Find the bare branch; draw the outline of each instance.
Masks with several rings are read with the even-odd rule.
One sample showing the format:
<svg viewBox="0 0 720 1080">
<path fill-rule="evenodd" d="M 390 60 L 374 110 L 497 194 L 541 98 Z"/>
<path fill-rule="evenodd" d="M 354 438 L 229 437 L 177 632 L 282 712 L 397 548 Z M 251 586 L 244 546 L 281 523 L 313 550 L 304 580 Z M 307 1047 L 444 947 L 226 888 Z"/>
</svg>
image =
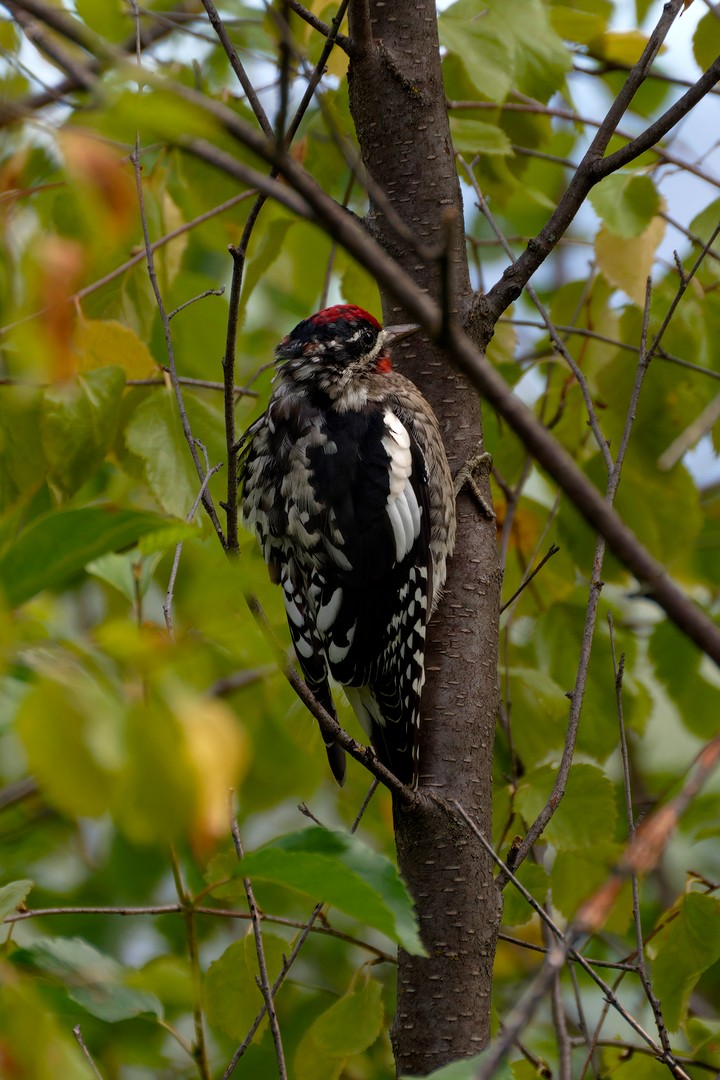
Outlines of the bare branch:
<svg viewBox="0 0 720 1080">
<path fill-rule="evenodd" d="M 605 537 L 601 533 L 597 539 L 590 580 L 590 587 L 580 654 L 575 682 L 571 695 L 571 703 L 564 747 L 553 788 L 545 805 L 528 830 L 523 840 L 513 854 L 513 868 L 520 865 L 557 810 L 563 797 L 573 758 L 586 686 L 600 595 L 603 585 L 601 577 L 606 547 Z M 611 508 L 616 495 L 641 390 L 650 360 L 646 345 L 651 295 L 651 279 L 648 277 L 641 338 L 638 367 L 616 460 L 610 471 L 606 491 L 606 502 Z M 506 882 L 501 873 L 497 882 L 501 888 Z"/>
<path fill-rule="evenodd" d="M 668 1060 L 664 1051 L 620 1003 L 609 985 L 600 978 L 576 947 L 583 935 L 599 928 L 602 922 L 588 924 L 587 915 L 590 911 L 589 905 L 584 906 L 564 935 L 544 909 L 539 905 L 495 852 L 477 825 L 458 802 L 453 802 L 454 808 L 505 876 L 521 893 L 556 937 L 556 945 L 547 955 L 545 964 L 506 1021 L 502 1036 L 486 1052 L 476 1080 L 490 1080 L 496 1068 L 532 1017 L 568 956 L 572 956 L 602 990 L 610 1004 L 648 1045 L 659 1059 L 675 1065 L 673 1057 Z M 609 912 L 609 905 L 602 910 L 605 918 Z M 685 1074 L 682 1080 L 690 1080 Z"/>
<path fill-rule="evenodd" d="M 193 1016 L 195 1036 L 195 1045 L 193 1049 L 193 1057 L 197 1064 L 201 1080 L 211 1080 L 208 1061 L 203 1018 L 200 965 L 198 943 L 192 899 L 186 890 L 182 878 L 179 862 L 175 851 L 171 849 L 171 867 L 181 913 L 185 924 L 186 936 L 193 986 Z"/>
<path fill-rule="evenodd" d="M 297 0 L 287 0 L 287 6 L 320 33 L 329 38 L 333 36 L 336 43 L 341 49 L 349 55 L 351 54 L 352 44 L 351 39 L 345 35 L 335 32 L 333 35 L 333 27 L 328 25 L 316 16 L 302 4 Z"/>
<path fill-rule="evenodd" d="M 264 109 L 250 80 L 212 0 L 201 0 L 213 28 L 244 91 L 249 105 L 255 115 L 261 129 L 268 138 L 272 138 L 273 134 L 272 128 Z"/>
<path fill-rule="evenodd" d="M 186 308 L 207 297 L 212 296 L 223 296 L 225 291 L 225 285 L 218 288 L 211 288 L 204 291 L 191 299 L 186 301 L 168 313 L 168 321 L 172 320 L 177 314 Z"/>
<path fill-rule="evenodd" d="M 635 825 L 627 741 L 625 725 L 622 690 L 625 658 L 623 653 L 617 663 L 615 648 L 614 631 L 612 616 L 608 612 L 608 620 L 616 696 L 616 703 L 620 740 L 620 751 L 622 764 L 628 834 L 630 841 L 635 837 Z M 659 1038 L 666 1052 L 670 1053 L 670 1044 L 663 1017 L 660 1003 L 653 990 L 646 963 L 640 909 L 639 881 L 637 873 L 633 870 L 630 876 L 633 899 L 633 919 L 635 928 L 637 968 L 644 991 L 654 1015 Z"/>
<path fill-rule="evenodd" d="M 560 551 L 559 547 L 553 542 L 545 555 L 538 564 L 523 580 L 520 585 L 512 595 L 500 608 L 500 615 L 513 604 L 543 567 L 552 557 Z"/>
<path fill-rule="evenodd" d="M 80 1047 L 82 1052 L 94 1074 L 100 1080 L 102 1080 L 102 1075 L 96 1065 L 84 1040 L 82 1033 L 80 1023 L 73 1028 L 73 1034 Z"/>
<path fill-rule="evenodd" d="M 139 156 L 139 138 L 135 150 L 131 156 L 135 176 L 138 201 L 145 245 L 148 273 L 163 327 L 169 365 L 169 371 L 184 435 L 190 451 L 199 478 L 203 486 L 201 490 L 203 505 L 221 542 L 225 547 L 225 538 L 211 496 L 207 487 L 205 471 L 198 455 L 196 441 L 192 432 L 185 405 L 181 386 L 178 380 L 173 344 L 168 315 L 165 309 L 156 274 L 154 256 L 149 234 L 142 183 L 142 169 Z"/>
<path fill-rule="evenodd" d="M 260 977 L 258 981 L 265 1003 L 265 1009 L 269 1018 L 275 1048 L 280 1080 L 287 1080 L 287 1072 L 280 1029 L 274 1002 L 273 992 L 270 985 L 263 941 L 261 922 L 251 882 L 248 877 L 243 877 L 243 884 L 251 917 Z M 230 797 L 230 821 L 232 836 L 239 862 L 245 857 L 237 819 L 232 807 L 232 791 Z"/>
<path fill-rule="evenodd" d="M 638 62 L 632 69 L 620 93 L 614 101 L 555 210 L 544 227 L 514 264 L 478 303 L 484 313 L 495 319 L 515 300 L 534 273 L 563 236 L 592 187 L 598 182 L 648 149 L 673 127 L 712 87 L 720 76 L 720 58 L 683 97 L 644 133 L 607 158 L 602 156 L 623 115 L 640 86 L 647 76 L 651 65 L 682 6 L 684 0 L 670 0 L 664 7 L 659 20 Z"/>
</svg>

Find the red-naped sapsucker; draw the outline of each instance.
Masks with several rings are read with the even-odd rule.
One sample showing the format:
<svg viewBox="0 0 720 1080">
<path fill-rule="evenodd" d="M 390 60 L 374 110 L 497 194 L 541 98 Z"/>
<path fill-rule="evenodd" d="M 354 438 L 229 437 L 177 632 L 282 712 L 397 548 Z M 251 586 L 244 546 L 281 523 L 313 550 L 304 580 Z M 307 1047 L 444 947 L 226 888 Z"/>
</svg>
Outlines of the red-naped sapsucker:
<svg viewBox="0 0 720 1080">
<path fill-rule="evenodd" d="M 266 411 L 246 432 L 240 443 L 240 473 L 243 522 L 258 538 L 273 581 L 281 584 L 290 633 L 306 683 L 325 708 L 335 716 L 328 678 L 340 683 L 381 761 L 405 784 L 418 784 L 418 741 L 426 627 L 438 601 L 455 539 L 455 501 L 453 484 L 436 417 L 414 383 L 393 371 L 387 348 L 394 334 L 383 330 L 375 318 L 356 306 L 338 304 L 301 321 L 277 346 L 275 387 Z M 345 777 L 345 753 L 336 743 L 325 741 L 331 768 L 340 785 Z"/>
</svg>

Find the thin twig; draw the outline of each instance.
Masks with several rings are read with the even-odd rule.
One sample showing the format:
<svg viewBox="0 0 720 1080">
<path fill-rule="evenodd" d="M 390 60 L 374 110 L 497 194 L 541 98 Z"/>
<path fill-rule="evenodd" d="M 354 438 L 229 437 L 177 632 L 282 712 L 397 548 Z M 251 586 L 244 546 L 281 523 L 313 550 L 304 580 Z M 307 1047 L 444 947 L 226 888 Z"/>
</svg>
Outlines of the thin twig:
<svg viewBox="0 0 720 1080">
<path fill-rule="evenodd" d="M 657 1057 L 668 1064 L 676 1064 L 642 1027 L 634 1017 L 621 1005 L 610 986 L 600 978 L 576 947 L 582 937 L 591 930 L 597 929 L 594 921 L 598 913 L 589 906 L 582 908 L 575 922 L 564 934 L 541 906 L 524 887 L 494 850 L 476 823 L 455 799 L 451 804 L 479 841 L 486 852 L 500 868 L 502 873 L 521 893 L 556 937 L 557 943 L 547 955 L 545 964 L 506 1021 L 504 1034 L 486 1051 L 477 1080 L 490 1080 L 495 1069 L 532 1017 L 554 979 L 556 972 L 560 971 L 568 955 L 572 955 L 591 978 L 601 989 L 612 1006 L 638 1035 L 653 1049 Z M 606 917 L 610 907 L 604 907 L 601 912 Z M 720 737 L 718 737 L 718 755 L 720 758 Z M 690 1080 L 685 1074 L 682 1080 Z"/>
<path fill-rule="evenodd" d="M 218 13 L 212 0 L 202 0 L 210 22 L 246 95 L 248 103 L 254 114 L 262 131 L 268 138 L 272 138 L 273 133 L 269 120 L 254 88 L 241 62 L 237 52 Z"/>
<path fill-rule="evenodd" d="M 171 848 L 170 856 L 172 872 L 181 912 L 185 925 L 193 988 L 193 1016 L 195 1039 L 193 1050 L 193 1057 L 197 1064 L 201 1080 L 211 1080 L 206 1047 L 203 1016 L 200 963 L 194 911 L 191 898 L 185 888 L 176 852 Z"/>
<path fill-rule="evenodd" d="M 352 43 L 349 37 L 336 31 L 333 34 L 333 27 L 325 23 L 304 6 L 299 0 L 287 0 L 287 5 L 306 22 L 324 36 L 328 38 L 332 36 L 336 44 L 349 55 L 351 54 Z"/>
<path fill-rule="evenodd" d="M 697 257 L 690 271 L 680 277 L 680 282 L 675 295 L 648 351 L 649 360 L 653 357 L 677 307 L 694 277 L 720 233 L 720 222 L 719 222 Z"/>
<path fill-rule="evenodd" d="M 69 296 L 65 297 L 57 304 L 49 305 L 32 312 L 18 320 L 0 327 L 0 336 L 44 314 L 58 306 L 71 303 L 76 304 L 113 281 L 146 259 L 146 249 L 143 249 L 107 274 Z M 257 193 L 253 188 L 232 197 L 224 202 L 194 218 L 159 238 L 151 243 L 151 251 L 155 251 L 186 233 L 191 231 L 216 216 L 223 213 L 249 198 L 255 197 Z"/>
<path fill-rule="evenodd" d="M 245 600 L 254 618 L 274 652 L 279 668 L 302 701 L 319 723 L 323 735 L 329 736 L 382 783 L 404 804 L 410 806 L 423 797 L 402 783 L 386 766 L 382 764 L 371 749 L 364 746 L 351 737 L 317 700 L 311 690 L 297 672 L 283 649 L 279 646 L 268 620 L 257 598 L 252 594 L 245 594 Z"/>
<path fill-rule="evenodd" d="M 652 64 L 683 4 L 683 0 L 668 0 L 641 56 L 630 72 L 620 92 L 615 98 L 565 192 L 545 225 L 514 264 L 478 303 L 484 311 L 500 316 L 520 293 L 531 277 L 565 233 L 592 187 L 603 178 L 632 160 L 659 141 L 712 87 L 720 74 L 720 61 L 707 73 L 653 125 L 614 154 L 604 157 L 608 145 L 630 103 L 649 73 Z"/>
<path fill-rule="evenodd" d="M 374 777 L 355 818 L 350 828 L 351 835 L 355 834 L 359 826 L 363 816 L 380 783 L 378 778 Z"/>
<path fill-rule="evenodd" d="M 140 159 L 140 146 L 138 137 L 134 151 L 130 158 L 135 173 L 136 187 L 146 253 L 148 273 L 163 327 L 169 366 L 169 372 L 184 435 L 190 451 L 199 478 L 202 484 L 205 479 L 205 473 L 197 451 L 196 441 L 191 428 L 184 402 L 182 389 L 178 379 L 172 338 L 169 321 L 159 287 L 145 209 Z M 225 546 L 224 534 L 211 496 L 205 484 L 202 496 L 203 505 L 221 543 Z"/>
<path fill-rule="evenodd" d="M 639 347 L 587 328 L 556 324 L 556 330 L 567 335 L 581 336 L 590 339 L 606 343 L 618 349 L 635 353 L 639 353 Z M 657 358 L 688 369 L 707 377 L 720 380 L 720 373 L 669 353 L 659 348 L 656 353 Z M 497 322 L 519 327 L 544 328 L 545 324 L 534 320 L 502 316 Z M 517 361 L 538 361 L 536 353 L 531 353 L 521 358 Z"/>
<path fill-rule="evenodd" d="M 523 580 L 519 586 L 512 595 L 500 608 L 500 615 L 514 603 L 514 602 L 522 593 L 547 562 L 556 554 L 561 550 L 557 545 L 553 542 L 545 555 L 538 564 Z"/>
<path fill-rule="evenodd" d="M 182 906 L 177 903 L 150 906 L 128 907 L 95 907 L 91 906 L 59 907 L 26 910 L 9 914 L 0 921 L 0 925 L 11 924 L 31 919 L 49 916 L 117 916 L 121 917 L 162 916 L 183 913 Z M 343 941 L 371 954 L 376 961 L 395 964 L 396 958 L 377 946 L 328 925 L 312 926 L 313 932 Z M 250 913 L 233 909 L 207 907 L 198 905 L 193 908 L 195 915 L 242 920 L 250 920 Z M 263 921 L 274 924 L 302 930 L 308 923 L 262 912 L 260 916 Z"/>
<path fill-rule="evenodd" d="M 545 805 L 529 828 L 523 840 L 515 852 L 514 867 L 518 866 L 526 857 L 556 811 L 564 795 L 573 757 L 586 685 L 600 596 L 603 585 L 601 577 L 606 547 L 605 537 L 599 533 L 596 542 L 580 654 L 575 682 L 571 695 L 571 703 L 564 747 L 553 788 Z M 650 360 L 646 345 L 652 287 L 651 278 L 647 282 L 638 366 L 617 456 L 609 474 L 605 498 L 608 505 L 612 507 L 620 481 L 625 456 L 635 418 L 639 397 Z M 498 881 L 499 887 L 503 887 L 506 880 L 501 872 Z"/>
<path fill-rule="evenodd" d="M 222 361 L 224 385 L 224 416 L 227 460 L 228 464 L 227 479 L 227 495 L 224 507 L 226 515 L 226 551 L 233 556 L 238 550 L 238 460 L 235 448 L 236 438 L 235 411 L 236 398 L 234 389 L 235 369 L 235 357 L 239 308 L 246 247 L 237 248 L 232 245 L 229 249 L 233 262 L 233 268 L 227 324 L 226 345 Z"/>
<path fill-rule="evenodd" d="M 281 1033 L 274 1002 L 273 990 L 270 985 L 263 941 L 261 921 L 251 882 L 247 876 L 242 878 L 251 917 L 260 977 L 257 981 L 265 1002 L 265 1007 L 269 1020 L 274 1043 L 280 1080 L 288 1080 Z M 242 863 L 244 853 L 237 818 L 232 808 L 232 791 L 230 797 L 230 827 L 238 859 Z"/>
<path fill-rule="evenodd" d="M 548 952 L 547 948 L 541 945 L 500 932 L 498 935 L 498 939 L 510 944 L 532 951 L 544 954 Z M 626 973 L 636 974 L 635 965 L 626 963 L 602 960 L 595 958 L 584 956 L 586 962 L 596 967 L 621 970 Z M 568 960 L 574 961 L 574 957 L 569 955 Z"/>
<path fill-rule="evenodd" d="M 172 616 L 172 607 L 174 596 L 174 587 L 184 541 L 180 541 L 176 546 L 174 557 L 163 607 L 164 618 L 170 639 L 174 640 L 174 630 Z M 222 468 L 222 463 L 218 463 L 206 472 L 201 486 L 190 510 L 186 516 L 186 521 L 189 525 L 192 520 L 203 497 L 212 476 Z"/>
<path fill-rule="evenodd" d="M 622 764 L 626 814 L 629 840 L 635 839 L 635 824 L 627 740 L 624 719 L 623 696 L 622 691 L 625 660 L 623 653 L 617 661 L 615 648 L 614 629 L 612 615 L 607 612 L 614 677 L 616 705 L 620 739 L 620 751 Z M 630 876 L 633 901 L 633 919 L 636 943 L 636 966 L 646 996 L 654 1015 L 659 1038 L 666 1052 L 670 1053 L 670 1043 L 663 1017 L 660 1003 L 652 988 L 646 962 L 640 908 L 639 882 L 637 872 L 633 870 Z"/>
<path fill-rule="evenodd" d="M 225 387 L 223 383 L 216 381 L 183 376 L 178 376 L 178 380 L 181 385 L 216 391 L 224 391 Z M 127 379 L 125 386 L 159 386 L 166 385 L 166 380 L 161 378 L 148 378 L 144 379 Z M 243 396 L 257 398 L 259 393 L 246 387 L 236 385 L 232 388 L 234 393 L 238 398 Z M 163 367 L 162 371 L 168 371 L 167 367 Z"/>
<path fill-rule="evenodd" d="M 581 390 L 589 420 L 596 442 L 605 460 L 608 473 L 612 471 L 613 463 L 607 441 L 602 433 L 588 384 L 583 372 L 572 357 L 554 325 L 546 308 L 531 285 L 526 285 L 525 290 L 541 316 L 556 350 L 563 358 L 570 368 Z M 465 169 L 477 200 L 477 205 L 512 263 L 515 261 L 515 256 L 498 225 L 479 186 L 473 168 L 458 154 L 458 159 Z"/>
<path fill-rule="evenodd" d="M 283 961 L 280 971 L 271 988 L 271 997 L 274 998 L 298 955 L 323 908 L 323 904 L 318 902 L 294 944 L 291 953 L 287 958 L 283 957 Z M 256 1017 L 242 1044 L 237 1049 L 222 1076 L 222 1080 L 229 1080 L 237 1064 L 249 1046 L 267 1010 L 264 1004 Z"/>
<path fill-rule="evenodd" d="M 83 1037 L 80 1024 L 77 1024 L 73 1029 L 73 1034 L 92 1070 L 98 1080 L 102 1080 L 102 1075 L 94 1061 L 86 1044 Z"/>
<path fill-rule="evenodd" d="M 648 1047 L 636 1044 L 631 1044 L 619 1039 L 598 1039 L 595 1045 L 612 1049 L 616 1048 L 631 1054 L 638 1054 L 654 1056 L 652 1050 Z M 681 1055 L 676 1055 L 675 1059 L 680 1065 L 704 1070 L 713 1073 L 715 1080 L 717 1080 L 718 1069 L 716 1064 Z M 576 1042 L 575 1038 L 570 1041 Z"/>
<path fill-rule="evenodd" d="M 226 290 L 224 285 L 217 288 L 210 288 L 181 304 L 167 314 L 168 321 L 172 320 L 179 312 L 205 298 L 211 296 L 222 296 Z"/>
<path fill-rule="evenodd" d="M 281 153 L 285 145 L 285 132 L 287 117 L 290 87 L 292 50 L 291 45 L 292 36 L 289 28 L 288 8 L 286 0 L 278 0 L 279 11 L 273 5 L 267 9 L 277 28 L 279 37 L 277 70 L 279 74 L 279 86 L 277 115 L 275 121 L 275 139 L 277 152 Z"/>
</svg>

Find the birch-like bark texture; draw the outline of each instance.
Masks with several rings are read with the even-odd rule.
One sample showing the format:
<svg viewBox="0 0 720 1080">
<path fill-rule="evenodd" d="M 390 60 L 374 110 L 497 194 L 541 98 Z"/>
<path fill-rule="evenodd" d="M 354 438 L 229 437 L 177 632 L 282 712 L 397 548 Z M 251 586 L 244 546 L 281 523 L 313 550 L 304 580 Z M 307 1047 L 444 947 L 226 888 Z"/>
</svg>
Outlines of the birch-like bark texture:
<svg viewBox="0 0 720 1080">
<path fill-rule="evenodd" d="M 472 297 L 464 245 L 462 199 L 452 151 L 438 49 L 436 8 L 433 0 L 398 0 L 392 3 L 359 0 L 350 7 L 350 30 L 354 45 L 349 75 L 351 109 L 370 186 L 369 231 L 418 283 L 440 301 L 445 294 L 460 320 Z M 398 1006 L 392 1034 L 398 1073 L 423 1076 L 450 1061 L 478 1053 L 488 1041 L 492 968 L 500 905 L 487 855 L 470 834 L 430 799 L 421 809 L 394 806 L 398 862 L 413 896 L 428 959 L 399 954 Z M 498 696 L 497 659 L 500 582 L 495 529 L 466 490 L 458 497 L 458 536 L 444 597 L 429 630 L 421 737 L 420 791 L 462 803 L 490 836 L 492 750 Z M 395 354 L 396 364 L 417 384 L 436 410 L 454 474 L 479 451 L 482 433 L 479 396 L 438 349 L 417 338 Z M 384 192 L 392 209 L 420 241 L 420 254 L 396 226 L 376 188 Z M 385 323 L 407 322 L 407 314 L 383 294 Z"/>
</svg>

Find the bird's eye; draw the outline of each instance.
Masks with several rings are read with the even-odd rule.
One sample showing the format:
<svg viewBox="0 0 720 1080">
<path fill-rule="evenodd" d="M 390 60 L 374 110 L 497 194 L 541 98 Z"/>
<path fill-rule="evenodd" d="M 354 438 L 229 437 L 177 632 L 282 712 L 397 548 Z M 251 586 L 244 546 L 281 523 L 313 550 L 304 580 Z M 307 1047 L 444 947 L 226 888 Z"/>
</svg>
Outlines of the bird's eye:
<svg viewBox="0 0 720 1080">
<path fill-rule="evenodd" d="M 361 339 L 362 343 L 366 346 L 371 346 L 375 343 L 376 335 L 375 331 L 370 328 L 366 328 L 362 330 Z"/>
</svg>

